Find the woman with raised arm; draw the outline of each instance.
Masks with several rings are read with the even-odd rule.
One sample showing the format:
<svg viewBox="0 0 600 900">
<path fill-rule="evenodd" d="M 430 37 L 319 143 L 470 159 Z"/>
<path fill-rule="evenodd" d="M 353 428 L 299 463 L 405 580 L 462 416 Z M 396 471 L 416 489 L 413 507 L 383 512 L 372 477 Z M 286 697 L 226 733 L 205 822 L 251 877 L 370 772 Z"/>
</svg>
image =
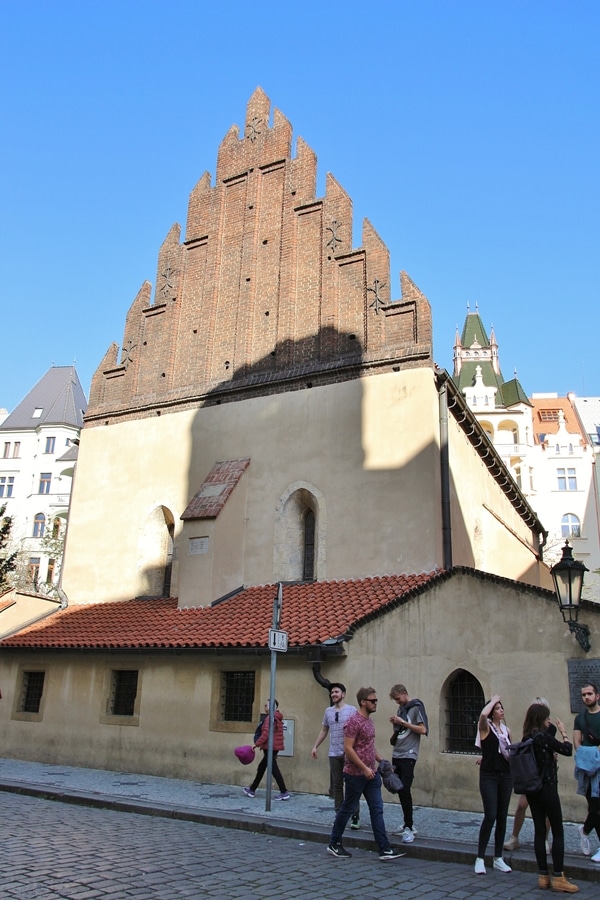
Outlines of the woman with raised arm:
<svg viewBox="0 0 600 900">
<path fill-rule="evenodd" d="M 482 710 L 479 718 L 476 745 L 481 749 L 480 778 L 480 789 L 484 810 L 484 818 L 480 828 L 477 857 L 474 868 L 475 874 L 486 874 L 485 855 L 492 829 L 495 825 L 493 868 L 506 874 L 512 870 L 505 862 L 502 856 L 512 784 L 508 759 L 508 746 L 511 741 L 511 736 L 504 720 L 504 709 L 499 695 L 494 695 Z"/>
<path fill-rule="evenodd" d="M 538 887 L 560 892 L 575 893 L 580 889 L 574 884 L 568 881 L 563 872 L 564 852 L 564 835 L 561 805 L 558 790 L 558 781 L 556 755 L 572 756 L 573 751 L 572 744 L 568 741 L 565 726 L 557 717 L 555 726 L 551 723 L 549 707 L 539 703 L 533 703 L 527 711 L 523 727 L 523 741 L 532 738 L 535 758 L 542 778 L 542 785 L 539 791 L 526 794 L 534 825 L 534 848 L 539 872 Z M 553 875 L 549 874 L 547 861 L 546 840 L 546 819 L 549 820 L 552 833 L 552 847 Z M 555 735 L 558 728 L 562 741 L 556 740 Z"/>
</svg>

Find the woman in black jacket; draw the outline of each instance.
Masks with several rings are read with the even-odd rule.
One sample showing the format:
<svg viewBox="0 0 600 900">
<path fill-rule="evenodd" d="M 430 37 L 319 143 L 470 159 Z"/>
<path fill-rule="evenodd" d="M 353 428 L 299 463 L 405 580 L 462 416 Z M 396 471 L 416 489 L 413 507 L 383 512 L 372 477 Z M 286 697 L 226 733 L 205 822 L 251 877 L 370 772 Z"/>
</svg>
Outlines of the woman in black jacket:
<svg viewBox="0 0 600 900">
<path fill-rule="evenodd" d="M 571 893 L 578 892 L 579 888 L 567 880 L 563 872 L 564 852 L 564 836 L 562 812 L 558 789 L 558 781 L 556 755 L 571 756 L 573 751 L 572 744 L 568 741 L 565 727 L 560 719 L 556 718 L 556 728 L 550 721 L 549 710 L 545 705 L 533 703 L 527 711 L 523 727 L 523 741 L 533 737 L 534 752 L 542 780 L 542 785 L 539 791 L 526 794 L 534 824 L 534 848 L 539 871 L 538 886 L 542 888 L 551 888 L 555 891 Z M 553 875 L 549 875 L 546 850 L 546 819 L 549 820 L 552 831 L 552 847 Z M 562 742 L 555 739 L 557 728 L 561 735 Z"/>
</svg>

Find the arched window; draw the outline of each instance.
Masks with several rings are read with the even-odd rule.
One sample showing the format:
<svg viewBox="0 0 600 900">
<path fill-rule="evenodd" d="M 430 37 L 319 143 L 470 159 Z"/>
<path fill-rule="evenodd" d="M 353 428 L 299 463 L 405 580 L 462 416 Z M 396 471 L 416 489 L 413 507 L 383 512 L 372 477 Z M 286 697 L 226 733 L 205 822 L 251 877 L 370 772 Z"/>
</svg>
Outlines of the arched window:
<svg viewBox="0 0 600 900">
<path fill-rule="evenodd" d="M 42 513 L 37 513 L 34 519 L 33 536 L 35 538 L 41 538 L 44 536 L 45 528 L 45 515 Z"/>
<path fill-rule="evenodd" d="M 315 486 L 305 482 L 294 482 L 280 498 L 275 515 L 275 531 L 273 565 L 274 581 L 310 581 L 325 578 L 325 548 L 326 512 L 323 494 Z"/>
<path fill-rule="evenodd" d="M 566 514 L 562 517 L 561 524 L 562 538 L 577 538 L 581 537 L 581 526 L 579 518 L 573 514 Z"/>
<path fill-rule="evenodd" d="M 478 719 L 485 702 L 483 690 L 478 680 L 469 672 L 463 669 L 458 669 L 450 677 L 447 682 L 445 692 L 446 716 L 446 725 L 445 746 L 446 752 L 471 754 L 475 755 L 479 752 L 475 746 Z"/>
<path fill-rule="evenodd" d="M 309 581 L 314 580 L 315 542 L 315 516 L 312 509 L 307 509 L 304 518 L 303 576 L 303 581 Z"/>
<path fill-rule="evenodd" d="M 146 519 L 140 532 L 138 547 L 138 596 L 145 597 L 156 597 L 169 596 L 171 591 L 173 558 L 174 516 L 166 506 L 158 506 L 152 510 Z"/>
</svg>

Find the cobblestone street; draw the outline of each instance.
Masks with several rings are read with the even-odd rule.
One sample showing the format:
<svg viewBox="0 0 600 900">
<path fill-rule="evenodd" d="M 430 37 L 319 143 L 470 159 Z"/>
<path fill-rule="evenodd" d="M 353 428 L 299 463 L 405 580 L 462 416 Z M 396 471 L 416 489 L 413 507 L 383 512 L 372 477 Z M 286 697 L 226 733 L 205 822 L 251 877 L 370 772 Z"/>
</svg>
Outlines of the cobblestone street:
<svg viewBox="0 0 600 900">
<path fill-rule="evenodd" d="M 506 876 L 489 870 L 486 876 L 475 876 L 470 866 L 411 859 L 409 847 L 406 858 L 381 863 L 374 852 L 354 849 L 351 861 L 336 860 L 327 855 L 325 844 L 141 815 L 71 805 L 24 796 L 2 794 L 3 809 L 0 846 L 0 897 L 4 900 L 82 900 L 134 898 L 138 900 L 190 898 L 267 898 L 344 900 L 359 897 L 363 900 L 397 895 L 425 900 L 437 898 L 524 898 L 537 888 L 535 875 L 516 871 Z M 597 897 L 598 884 L 580 882 L 581 897 Z"/>
</svg>

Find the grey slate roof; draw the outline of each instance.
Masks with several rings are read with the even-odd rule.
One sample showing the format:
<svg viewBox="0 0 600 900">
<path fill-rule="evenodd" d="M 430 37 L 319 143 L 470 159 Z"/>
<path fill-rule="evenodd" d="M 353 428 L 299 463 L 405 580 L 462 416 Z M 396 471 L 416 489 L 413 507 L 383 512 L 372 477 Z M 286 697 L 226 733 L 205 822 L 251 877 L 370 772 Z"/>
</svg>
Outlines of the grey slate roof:
<svg viewBox="0 0 600 900">
<path fill-rule="evenodd" d="M 79 428 L 83 427 L 83 415 L 87 407 L 87 401 L 74 366 L 51 367 L 4 421 L 0 427 L 0 432 L 37 428 L 43 424 L 66 424 Z M 41 415 L 33 417 L 35 409 L 41 409 Z"/>
</svg>

